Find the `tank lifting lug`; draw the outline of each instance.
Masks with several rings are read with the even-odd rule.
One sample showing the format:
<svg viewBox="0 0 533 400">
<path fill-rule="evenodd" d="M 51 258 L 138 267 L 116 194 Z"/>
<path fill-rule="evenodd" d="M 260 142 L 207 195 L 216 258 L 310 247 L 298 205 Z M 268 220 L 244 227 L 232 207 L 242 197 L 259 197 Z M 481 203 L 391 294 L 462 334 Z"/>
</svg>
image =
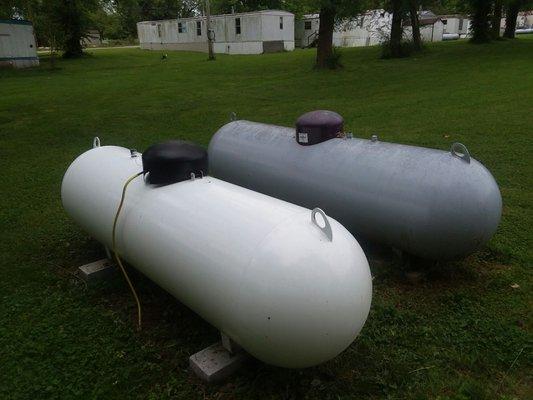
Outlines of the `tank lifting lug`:
<svg viewBox="0 0 533 400">
<path fill-rule="evenodd" d="M 324 234 L 328 239 L 331 243 L 332 241 L 332 230 L 328 219 L 326 215 L 322 209 L 318 208 L 314 208 L 311 213 L 311 219 L 312 223 L 318 227 Z M 316 214 L 320 214 L 324 224 L 324 226 L 322 226 L 318 222 L 316 218 Z"/>
<path fill-rule="evenodd" d="M 468 163 L 470 163 L 470 154 L 466 146 L 461 143 L 457 142 L 453 143 L 450 149 L 451 154 L 454 156 L 459 158 Z"/>
</svg>

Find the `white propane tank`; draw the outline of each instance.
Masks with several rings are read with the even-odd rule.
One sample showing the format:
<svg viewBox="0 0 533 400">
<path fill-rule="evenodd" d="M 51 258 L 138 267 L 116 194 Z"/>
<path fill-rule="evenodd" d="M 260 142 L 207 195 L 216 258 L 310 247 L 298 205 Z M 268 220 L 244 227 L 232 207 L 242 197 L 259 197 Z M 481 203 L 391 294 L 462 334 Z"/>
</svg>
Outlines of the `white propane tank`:
<svg viewBox="0 0 533 400">
<path fill-rule="evenodd" d="M 368 262 L 359 244 L 343 226 L 317 209 L 312 211 L 208 176 L 162 186 L 149 184 L 140 176 L 129 185 L 117 228 L 117 250 L 123 258 L 261 361 L 281 367 L 298 368 L 313 366 L 333 358 L 349 346 L 363 327 L 370 308 L 372 285 Z M 113 222 L 126 180 L 143 169 L 141 157 L 125 148 L 112 146 L 97 146 L 79 156 L 68 168 L 62 183 L 62 202 L 67 213 L 85 230 L 104 245 L 111 246 Z"/>
</svg>

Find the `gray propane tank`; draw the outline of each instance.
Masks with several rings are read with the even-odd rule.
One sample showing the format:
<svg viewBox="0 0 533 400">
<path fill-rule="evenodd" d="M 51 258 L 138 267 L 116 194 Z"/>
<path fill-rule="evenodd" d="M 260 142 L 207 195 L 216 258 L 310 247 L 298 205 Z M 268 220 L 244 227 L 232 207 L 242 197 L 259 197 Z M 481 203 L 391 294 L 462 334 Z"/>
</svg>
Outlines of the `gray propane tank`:
<svg viewBox="0 0 533 400">
<path fill-rule="evenodd" d="M 324 141 L 308 146 L 308 136 L 291 128 L 240 120 L 227 123 L 213 136 L 208 149 L 211 173 L 220 179 L 306 207 L 321 207 L 325 212 L 338 220 L 356 236 L 383 243 L 423 258 L 438 260 L 447 260 L 466 256 L 488 242 L 497 229 L 501 217 L 502 201 L 498 186 L 490 172 L 479 162 L 472 158 L 463 144 L 456 143 L 447 151 L 383 142 L 374 137 L 370 140 L 354 138 L 331 138 L 332 126 L 323 128 Z M 327 125 L 327 119 L 320 110 L 318 118 L 310 117 Z M 316 133 L 316 126 L 307 131 Z M 333 118 L 333 123 L 338 125 L 338 119 Z"/>
</svg>

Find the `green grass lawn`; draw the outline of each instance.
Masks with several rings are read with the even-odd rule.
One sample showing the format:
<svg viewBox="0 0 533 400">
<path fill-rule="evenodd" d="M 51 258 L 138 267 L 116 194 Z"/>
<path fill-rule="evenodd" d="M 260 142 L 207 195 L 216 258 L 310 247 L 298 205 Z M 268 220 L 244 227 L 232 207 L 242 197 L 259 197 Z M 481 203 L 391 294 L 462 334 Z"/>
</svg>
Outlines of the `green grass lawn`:
<svg viewBox="0 0 533 400">
<path fill-rule="evenodd" d="M 168 60 L 160 60 L 161 53 L 133 49 L 96 51 L 85 59 L 58 62 L 59 69 L 51 72 L 46 57 L 38 70 L 0 71 L 0 165 L 3 189 L 0 198 L 1 247 L 0 282 L 0 398 L 43 398 L 376 399 L 531 399 L 531 341 L 533 202 L 533 40 L 514 40 L 476 46 L 463 42 L 433 44 L 424 55 L 402 60 L 380 60 L 378 48 L 344 49 L 342 70 L 319 72 L 312 69 L 314 51 L 256 56 L 219 56 L 216 62 L 207 62 L 204 54 L 168 52 Z M 334 110 L 344 115 L 347 128 L 360 138 L 377 133 L 382 140 L 445 149 L 456 141 L 464 143 L 473 155 L 491 170 L 500 186 L 505 206 L 500 228 L 488 247 L 460 262 L 431 266 L 418 284 L 410 282 L 395 263 L 373 266 L 374 296 L 371 312 L 362 333 L 344 353 L 326 364 L 306 370 L 283 370 L 255 362 L 221 386 L 205 386 L 188 371 L 188 356 L 217 340 L 217 332 L 184 306 L 139 275 L 133 275 L 144 306 L 145 324 L 143 332 L 135 332 L 135 306 L 125 284 L 119 275 L 102 284 L 87 287 L 72 275 L 77 266 L 103 257 L 101 246 L 78 229 L 61 208 L 60 187 L 63 174 L 73 158 L 91 147 L 93 136 L 98 135 L 103 142 L 143 150 L 152 143 L 172 138 L 189 139 L 205 145 L 233 111 L 245 119 L 291 126 L 303 112 L 322 108 Z"/>
</svg>

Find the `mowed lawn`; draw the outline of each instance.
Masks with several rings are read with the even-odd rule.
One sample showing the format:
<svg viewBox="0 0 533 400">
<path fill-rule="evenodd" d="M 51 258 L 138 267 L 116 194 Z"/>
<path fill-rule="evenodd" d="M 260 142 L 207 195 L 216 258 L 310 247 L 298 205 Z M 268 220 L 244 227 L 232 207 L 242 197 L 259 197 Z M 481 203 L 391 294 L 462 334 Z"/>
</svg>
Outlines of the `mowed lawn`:
<svg viewBox="0 0 533 400">
<path fill-rule="evenodd" d="M 422 56 L 399 60 L 380 60 L 378 48 L 343 49 L 344 70 L 318 72 L 312 69 L 314 51 L 255 56 L 219 56 L 215 62 L 207 62 L 204 54 L 169 52 L 165 61 L 160 53 L 129 49 L 99 50 L 84 59 L 58 62 L 59 69 L 51 71 L 46 57 L 38 70 L 0 71 L 0 174 L 2 182 L 0 201 L 0 398 L 44 398 L 338 399 L 532 399 L 531 346 L 533 200 L 533 40 L 518 40 L 475 46 L 462 42 L 433 44 Z M 64 213 L 60 199 L 60 181 L 71 160 L 91 147 L 95 134 L 103 142 L 143 150 L 150 144 L 172 138 L 188 139 L 206 146 L 214 133 L 235 111 L 239 118 L 291 126 L 300 114 L 315 109 L 333 109 L 345 117 L 347 129 L 360 138 L 378 134 L 381 140 L 444 149 L 457 140 L 490 169 L 501 187 L 504 204 L 501 226 L 488 247 L 460 262 L 429 266 L 419 281 L 408 279 L 398 261 L 372 266 L 374 293 L 372 309 L 362 333 L 344 353 L 324 365 L 304 370 L 285 370 L 254 362 L 223 385 L 206 386 L 188 371 L 188 356 L 217 340 L 217 331 L 140 274 L 133 275 L 144 308 L 145 324 L 142 332 L 135 331 L 135 305 L 120 274 L 88 288 L 73 275 L 79 265 L 104 257 L 102 247 L 80 230 Z"/>
</svg>

